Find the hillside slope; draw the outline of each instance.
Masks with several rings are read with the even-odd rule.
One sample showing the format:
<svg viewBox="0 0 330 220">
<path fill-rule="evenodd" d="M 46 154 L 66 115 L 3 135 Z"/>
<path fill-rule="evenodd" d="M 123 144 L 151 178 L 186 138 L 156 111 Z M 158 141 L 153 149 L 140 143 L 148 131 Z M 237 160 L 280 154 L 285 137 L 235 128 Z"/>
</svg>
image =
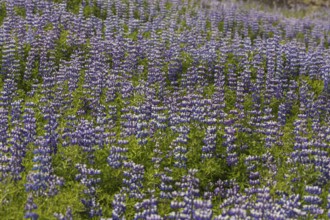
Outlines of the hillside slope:
<svg viewBox="0 0 330 220">
<path fill-rule="evenodd" d="M 259 3 L 264 3 L 271 6 L 279 7 L 298 8 L 298 9 L 304 7 L 318 8 L 323 7 L 329 7 L 330 5 L 330 1 L 326 0 L 265 0 L 250 0 L 249 2 L 257 1 Z"/>
</svg>

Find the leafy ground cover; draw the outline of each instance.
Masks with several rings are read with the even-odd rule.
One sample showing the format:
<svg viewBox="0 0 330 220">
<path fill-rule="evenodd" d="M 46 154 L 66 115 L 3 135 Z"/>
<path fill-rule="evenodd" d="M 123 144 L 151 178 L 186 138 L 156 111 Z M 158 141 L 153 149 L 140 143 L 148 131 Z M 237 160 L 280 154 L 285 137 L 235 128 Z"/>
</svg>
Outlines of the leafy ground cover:
<svg viewBox="0 0 330 220">
<path fill-rule="evenodd" d="M 273 10 L 256 10 L 240 2 L 194 0 L 45 0 L 0 0 L 0 219 L 152 219 L 325 219 L 330 217 L 330 98 L 330 83 L 329 18 L 326 13 L 313 13 L 298 19 Z"/>
</svg>

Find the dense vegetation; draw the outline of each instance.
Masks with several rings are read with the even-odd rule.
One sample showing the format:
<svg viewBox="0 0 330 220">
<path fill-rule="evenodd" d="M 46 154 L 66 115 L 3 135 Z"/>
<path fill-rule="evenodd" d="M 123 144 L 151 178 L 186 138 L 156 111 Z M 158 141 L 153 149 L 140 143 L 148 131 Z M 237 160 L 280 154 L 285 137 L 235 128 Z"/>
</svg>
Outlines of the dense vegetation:
<svg viewBox="0 0 330 220">
<path fill-rule="evenodd" d="M 309 219 L 330 217 L 330 94 L 329 16 L 320 13 L 297 19 L 270 10 L 264 11 L 253 10 L 243 3 L 232 4 L 227 1 L 178 0 L 0 0 L 0 219 L 143 219 Z"/>
<path fill-rule="evenodd" d="M 244 0 L 242 1 L 249 2 L 256 2 L 260 4 L 266 4 L 270 6 L 281 7 L 283 10 L 283 7 L 292 8 L 309 7 L 315 7 L 319 8 L 326 7 L 330 7 L 330 2 L 327 0 Z"/>
</svg>

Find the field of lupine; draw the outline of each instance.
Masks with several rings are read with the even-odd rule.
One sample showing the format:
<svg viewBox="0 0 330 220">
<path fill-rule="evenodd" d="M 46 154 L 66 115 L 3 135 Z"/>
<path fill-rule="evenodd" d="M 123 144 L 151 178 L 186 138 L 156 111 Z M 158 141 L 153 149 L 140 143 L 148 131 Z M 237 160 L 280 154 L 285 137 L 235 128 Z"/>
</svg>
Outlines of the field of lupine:
<svg viewBox="0 0 330 220">
<path fill-rule="evenodd" d="M 284 16 L 278 11 L 247 10 L 243 3 L 231 3 L 227 1 L 205 0 L 0 0 L 0 219 L 115 219 L 180 219 L 215 220 L 226 219 L 326 219 L 330 216 L 330 34 L 330 13 L 316 13 L 300 19 Z"/>
</svg>

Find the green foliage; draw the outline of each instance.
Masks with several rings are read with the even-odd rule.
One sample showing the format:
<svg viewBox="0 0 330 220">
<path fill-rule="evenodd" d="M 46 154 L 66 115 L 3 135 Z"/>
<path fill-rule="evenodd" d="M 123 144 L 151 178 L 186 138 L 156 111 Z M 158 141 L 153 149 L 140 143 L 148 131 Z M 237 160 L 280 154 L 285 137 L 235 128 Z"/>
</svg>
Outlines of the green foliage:
<svg viewBox="0 0 330 220">
<path fill-rule="evenodd" d="M 274 32 L 270 31 L 269 33 L 268 31 L 268 36 L 269 38 L 273 38 L 274 36 Z"/>
<path fill-rule="evenodd" d="M 142 34 L 143 38 L 148 39 L 152 38 L 151 37 L 151 33 L 152 32 L 148 31 L 146 32 L 145 32 Z"/>
<path fill-rule="evenodd" d="M 55 168 L 54 172 L 55 172 L 56 175 L 64 177 L 66 183 L 67 182 L 74 181 L 75 179 L 75 175 L 77 174 L 77 170 L 76 169 L 72 169 L 75 165 L 76 164 L 80 163 L 84 163 L 82 155 L 82 151 L 80 147 L 76 145 L 67 147 L 63 147 L 62 145 L 58 146 L 58 154 L 56 154 L 53 158 L 53 164 Z"/>
<path fill-rule="evenodd" d="M 168 1 L 165 3 L 165 6 L 166 10 L 169 10 L 167 11 L 171 10 L 172 6 L 173 6 L 172 2 Z"/>
<path fill-rule="evenodd" d="M 88 5 L 84 7 L 83 12 L 83 13 L 85 17 L 90 17 L 93 13 L 93 7 Z"/>
<path fill-rule="evenodd" d="M 211 100 L 213 93 L 214 95 L 215 88 L 214 84 L 210 84 L 210 85 L 204 88 L 204 95 L 206 98 L 210 98 Z"/>
<path fill-rule="evenodd" d="M 320 173 L 315 167 L 298 165 L 290 163 L 286 160 L 293 151 L 294 143 L 294 122 L 297 118 L 299 111 L 299 103 L 294 103 L 287 118 L 287 122 L 280 130 L 283 136 L 279 137 L 284 144 L 280 146 L 276 145 L 269 149 L 265 149 L 264 144 L 265 135 L 253 131 L 257 129 L 249 124 L 250 112 L 253 106 L 252 94 L 248 93 L 244 95 L 244 113 L 247 117 L 238 121 L 241 125 L 252 130 L 252 133 L 238 131 L 235 137 L 239 159 L 237 166 L 228 166 L 225 156 L 227 152 L 223 145 L 224 125 L 217 125 L 216 140 L 216 157 L 208 159 L 201 159 L 203 142 L 207 125 L 195 121 L 190 124 L 182 124 L 190 128 L 187 147 L 187 169 L 195 168 L 199 170 L 197 176 L 200 181 L 200 189 L 213 189 L 209 182 L 214 183 L 218 180 L 234 179 L 239 183 L 242 192 L 248 185 L 248 174 L 244 161 L 247 156 L 252 155 L 260 156 L 269 152 L 275 159 L 278 170 L 276 175 L 270 175 L 262 165 L 257 166 L 257 170 L 261 173 L 263 184 L 268 180 L 275 180 L 277 185 L 271 186 L 272 195 L 276 196 L 275 190 L 290 193 L 294 192 L 305 196 L 304 188 L 305 184 L 312 184 L 318 180 Z M 65 213 L 67 207 L 71 207 L 74 211 L 74 219 L 87 219 L 88 217 L 80 200 L 83 196 L 84 186 L 75 180 L 76 173 L 75 164 L 86 162 L 87 154 L 77 145 L 70 145 L 65 147 L 58 143 L 58 153 L 52 156 L 52 166 L 56 175 L 64 178 L 65 183 L 55 197 L 36 197 L 35 201 L 38 206 L 37 212 L 41 219 L 53 219 L 54 212 Z M 160 181 L 155 175 L 163 171 L 164 167 L 173 167 L 174 161 L 173 156 L 169 156 L 170 146 L 178 135 L 168 126 L 165 130 L 158 130 L 148 141 L 145 145 L 139 144 L 138 139 L 133 135 L 128 138 L 128 151 L 127 156 L 130 160 L 145 166 L 144 186 L 143 193 L 148 188 L 154 188 L 158 194 Z M 26 102 L 36 103 L 35 113 L 37 128 L 37 135 L 45 135 L 45 127 L 46 121 L 41 111 L 43 107 L 40 101 L 43 97 L 41 92 L 43 80 L 39 73 L 39 56 L 34 61 L 30 79 L 24 80 L 27 58 L 32 45 L 24 44 L 22 54 L 18 55 L 18 47 L 15 48 L 16 57 L 19 61 L 20 69 L 16 78 L 18 89 L 16 99 L 22 98 Z M 24 213 L 24 207 L 28 194 L 25 190 L 28 172 L 32 172 L 33 162 L 33 152 L 38 146 L 29 143 L 23 163 L 25 170 L 22 175 L 22 181 L 16 182 L 6 179 L 4 184 L 0 184 L 0 216 L 9 216 L 8 219 L 23 219 Z M 108 144 L 101 148 L 95 147 L 95 161 L 93 168 L 101 170 L 101 176 L 102 182 L 98 183 L 97 197 L 103 209 L 104 216 L 111 216 L 113 196 L 120 191 L 125 168 L 113 169 L 106 162 L 112 144 Z M 115 132 L 117 139 L 121 133 L 121 122 L 122 110 L 128 101 L 132 106 L 139 106 L 146 103 L 146 97 L 136 92 L 128 99 L 123 99 L 121 93 L 117 90 L 115 100 L 105 104 L 106 93 L 107 88 L 103 88 L 100 102 L 106 106 L 108 118 L 110 106 L 116 106 L 116 115 L 111 117 L 116 118 L 114 128 L 107 128 L 106 132 Z M 70 61 L 74 52 L 81 50 L 86 58 L 90 49 L 89 40 L 83 45 L 70 45 L 67 40 L 71 32 L 60 27 L 61 32 L 54 49 L 49 52 L 55 54 L 55 68 L 59 67 L 63 60 Z M 70 115 L 77 115 L 78 110 L 84 109 L 84 100 L 91 95 L 84 92 L 83 86 L 85 75 L 84 67 L 80 72 L 78 87 L 65 101 L 71 101 L 70 106 L 62 112 L 61 116 L 58 120 L 58 131 L 62 132 L 67 124 L 66 117 Z M 66 3 L 67 10 L 78 15 L 80 8 L 85 18 L 94 16 L 104 20 L 108 13 L 96 6 L 96 1 L 84 1 L 86 5 L 81 9 L 83 0 L 53 0 L 57 3 Z M 195 1 L 193 7 L 190 0 L 189 6 L 182 6 L 178 14 L 183 16 L 178 21 L 178 28 L 176 33 L 191 29 L 184 17 L 188 12 L 193 17 L 197 16 L 196 6 L 202 2 Z M 324 82 L 319 79 L 315 79 L 305 76 L 288 76 L 299 82 L 306 81 L 315 99 L 324 91 Z M 181 43 L 180 63 L 183 70 L 177 75 L 180 84 L 182 74 L 187 73 L 189 67 L 195 64 L 194 56 L 185 50 L 187 43 Z M 138 86 L 141 80 L 147 81 L 150 60 L 146 58 L 138 60 L 138 64 L 145 67 L 141 74 L 133 74 L 130 79 L 134 87 Z M 235 74 L 240 75 L 242 70 L 239 57 L 233 54 L 227 54 L 223 73 L 227 76 L 230 65 L 234 66 Z M 225 113 L 235 109 L 236 93 L 228 87 L 226 82 L 225 89 Z M 124 37 L 137 41 L 140 33 L 144 39 L 151 39 L 151 31 L 142 33 L 137 30 L 130 31 L 128 25 L 124 24 Z M 203 98 L 212 98 L 215 90 L 213 74 L 206 72 L 206 77 L 210 85 L 203 88 Z M 155 169 L 151 159 L 156 155 L 154 151 L 156 143 L 164 156 L 159 168 Z M 127 219 L 132 219 L 134 215 L 134 204 L 138 201 L 127 197 Z M 169 201 L 160 200 L 158 207 L 160 214 L 165 215 L 171 211 Z M 272 97 L 270 104 L 273 115 L 277 115 L 280 103 L 286 102 Z M 173 179 L 178 182 L 188 171 L 184 169 L 173 168 Z M 263 33 L 264 29 L 255 34 L 249 27 L 249 36 L 252 40 L 264 34 L 269 37 L 274 37 L 274 32 Z M 204 34 L 207 40 L 211 39 L 212 22 L 207 18 Z M 25 95 L 36 81 L 39 85 L 36 94 L 30 98 Z M 0 3 L 0 26 L 6 15 L 5 3 Z M 27 16 L 24 8 L 14 7 L 15 14 L 22 17 Z M 85 115 L 76 116 L 80 119 L 94 120 L 89 109 Z M 172 1 L 166 1 L 165 7 L 170 14 L 174 7 Z M 233 30 L 238 32 L 242 31 L 242 24 L 234 22 Z M 44 27 L 45 31 L 52 33 L 54 26 L 48 22 Z M 219 32 L 224 32 L 224 22 L 222 21 L 217 24 Z M 68 80 L 65 79 L 63 93 L 68 94 Z M 251 67 L 253 83 L 256 79 L 256 68 Z M 169 63 L 165 63 L 161 68 L 163 72 L 168 72 Z M 303 41 L 305 37 L 303 33 L 298 33 L 296 39 Z M 137 9 L 133 13 L 135 19 L 139 19 L 141 15 Z M 160 83 L 156 82 L 152 88 L 158 93 Z M 117 13 L 114 3 L 109 6 L 113 14 Z M 0 74 L 0 87 L 2 90 L 4 76 Z M 172 43 L 168 41 L 163 43 L 168 50 Z M 214 198 L 215 208 L 222 198 Z M 0 45 L 0 59 L 2 61 L 3 45 Z M 148 8 L 148 0 L 143 0 L 143 7 Z M 107 60 L 111 67 L 112 58 L 109 54 Z M 325 202 L 327 193 L 324 191 L 321 196 Z M 155 34 L 161 35 L 164 30 L 158 29 Z M 281 27 L 280 23 L 276 21 L 271 25 Z M 248 58 L 251 63 L 254 54 L 250 53 Z M 129 1 L 123 0 L 121 4 L 127 6 Z M 262 97 L 260 106 L 264 108 L 264 101 Z M 263 59 L 263 67 L 266 67 L 266 59 Z M 311 129 L 311 121 L 308 121 L 308 129 Z M 160 10 L 159 1 L 157 1 L 157 10 Z M 41 13 L 35 9 L 33 13 Z M 260 28 L 263 21 L 259 20 Z M 203 63 L 207 68 L 209 64 Z M 326 47 L 329 42 L 325 41 Z M 327 182 L 326 187 L 330 187 Z"/>
<path fill-rule="evenodd" d="M 206 27 L 205 25 L 206 29 L 211 29 L 211 22 L 208 18 L 206 21 Z"/>
<path fill-rule="evenodd" d="M 76 14 L 80 13 L 79 12 L 79 9 L 81 5 L 82 1 L 83 0 L 67 0 L 66 3 L 67 1 L 66 7 L 67 5 L 67 10 Z M 61 0 L 60 0 L 61 2 L 63 1 Z"/>
<path fill-rule="evenodd" d="M 139 31 L 138 30 L 134 30 L 134 31 L 129 34 L 128 34 L 127 38 L 129 38 L 133 40 L 133 41 L 137 41 L 138 39 Z"/>
<path fill-rule="evenodd" d="M 180 20 L 179 18 L 178 20 L 179 26 L 178 33 L 181 33 L 183 31 L 188 29 L 188 30 L 192 28 L 188 26 L 186 20 L 184 19 Z"/>
<path fill-rule="evenodd" d="M 116 15 L 117 12 L 116 9 L 115 3 L 113 3 L 111 7 L 111 10 L 114 15 Z"/>
<path fill-rule="evenodd" d="M 44 28 L 45 31 L 49 31 L 53 29 L 53 24 L 50 22 L 46 24 Z"/>
<path fill-rule="evenodd" d="M 187 10 L 186 7 L 182 7 L 182 9 L 178 12 L 180 16 L 181 15 L 185 15 Z"/>
<path fill-rule="evenodd" d="M 323 80 L 319 79 L 311 79 L 310 77 L 306 76 L 302 76 L 301 79 L 306 81 L 308 85 L 311 89 L 315 96 L 316 97 L 317 97 L 323 92 L 324 88 L 324 84 Z"/>
<path fill-rule="evenodd" d="M 244 99 L 244 111 L 246 112 L 250 110 L 251 109 L 252 109 L 253 102 L 252 95 L 250 94 L 245 94 Z"/>
<path fill-rule="evenodd" d="M 105 10 L 101 10 L 97 5 L 95 1 L 93 5 L 86 5 L 83 10 L 83 13 L 85 17 L 90 17 L 92 15 L 98 18 L 105 20 L 107 16 L 107 11 Z"/>
<path fill-rule="evenodd" d="M 299 33 L 296 34 L 296 39 L 301 40 L 299 41 L 304 42 L 305 38 L 305 37 L 304 33 L 299 32 Z"/>
<path fill-rule="evenodd" d="M 25 214 L 21 211 L 24 210 L 24 206 L 26 201 L 27 195 L 26 193 L 21 193 L 26 191 L 25 190 L 23 182 L 24 184 L 24 181 L 20 181 L 16 183 L 13 183 L 9 181 L 5 183 L 0 184 L 0 216 L 2 216 L 11 217 L 7 219 L 23 219 L 23 214 Z"/>
<path fill-rule="evenodd" d="M 0 25 L 2 25 L 4 18 L 5 20 L 6 14 L 6 10 L 5 3 L 4 2 L 0 4 Z"/>
<path fill-rule="evenodd" d="M 225 88 L 225 97 L 226 105 L 226 109 L 225 109 L 227 112 L 235 107 L 236 97 L 236 92 L 232 90 L 228 89 L 230 88 Z"/>
<path fill-rule="evenodd" d="M 136 19 L 140 19 L 140 15 L 138 10 L 134 10 L 134 18 Z"/>
<path fill-rule="evenodd" d="M 23 93 L 21 97 L 24 98 L 26 92 L 30 90 L 31 84 L 32 82 L 29 80 L 24 80 L 24 76 L 26 67 L 26 61 L 28 56 L 29 50 L 30 52 L 31 46 L 28 44 L 24 44 L 23 46 L 24 52 L 22 57 L 18 57 L 18 59 L 20 63 L 20 68 L 19 73 L 16 79 L 17 81 L 17 85 L 18 89 L 24 91 L 24 96 Z"/>
<path fill-rule="evenodd" d="M 26 11 L 24 7 L 16 7 L 15 5 L 14 9 L 15 13 L 19 16 L 20 16 L 24 18 L 26 17 Z"/>
<path fill-rule="evenodd" d="M 128 33 L 129 29 L 128 25 L 126 24 L 124 24 L 123 27 L 124 33 Z"/>
<path fill-rule="evenodd" d="M 281 100 L 279 100 L 274 97 L 273 97 L 270 102 L 270 107 L 272 110 L 272 114 L 274 115 L 278 115 L 278 111 L 279 107 L 280 104 L 284 102 L 281 102 Z"/>
<path fill-rule="evenodd" d="M 4 79 L 4 75 L 2 74 L 0 74 L 0 88 L 3 88 Z M 3 57 L 2 52 L 2 46 L 0 46 L 0 60 L 2 60 L 2 55 Z M 2 62 L 0 62 L 0 70 L 2 66 Z"/>
<path fill-rule="evenodd" d="M 182 53 L 181 51 L 182 67 L 182 72 L 185 72 L 183 73 L 187 72 L 188 68 L 193 64 L 193 60 L 192 56 L 188 53 L 183 51 Z"/>
<path fill-rule="evenodd" d="M 191 10 L 190 15 L 192 17 L 196 17 L 197 16 L 197 12 L 193 10 Z"/>
</svg>

